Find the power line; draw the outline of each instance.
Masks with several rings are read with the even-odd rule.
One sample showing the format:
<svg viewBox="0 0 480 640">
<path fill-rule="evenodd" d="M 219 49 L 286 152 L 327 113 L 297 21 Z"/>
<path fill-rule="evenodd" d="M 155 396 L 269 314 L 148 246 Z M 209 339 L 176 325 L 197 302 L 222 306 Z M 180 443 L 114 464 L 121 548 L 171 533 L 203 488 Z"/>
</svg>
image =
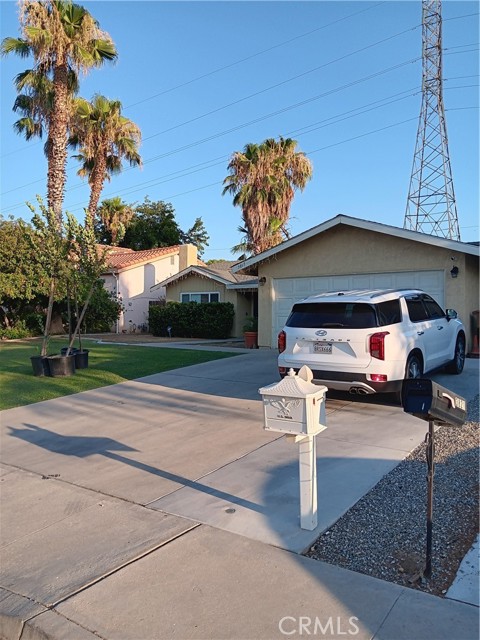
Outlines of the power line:
<svg viewBox="0 0 480 640">
<path fill-rule="evenodd" d="M 224 66 L 218 68 L 175 86 L 169 88 L 157 94 L 155 94 L 135 103 L 126 106 L 125 109 L 127 109 L 183 87 L 227 69 L 237 65 L 292 42 L 334 25 L 345 20 L 380 6 L 386 4 L 387 0 L 383 0 L 375 5 L 366 8 L 343 17 L 337 20 L 312 30 L 299 35 L 268 48 Z M 453 20 L 461 19 L 479 15 L 479 13 L 471 13 L 444 19 L 443 22 Z M 8 152 L 0 156 L 2 158 L 27 149 L 23 147 Z M 417 28 L 421 25 L 418 25 L 386 39 L 390 39 Z M 29 146 L 31 147 L 40 144 L 38 140 Z M 472 45 L 459 45 L 459 47 L 470 46 Z M 159 135 L 165 132 L 161 132 L 153 135 Z M 458 47 L 450 47 L 450 49 Z"/>
<path fill-rule="evenodd" d="M 408 90 L 392 95 L 342 113 L 314 123 L 300 129 L 293 130 L 284 134 L 286 136 L 294 135 L 299 136 L 309 133 L 320 128 L 341 122 L 355 116 L 364 114 L 376 108 L 380 108 L 418 94 L 420 90 L 412 88 Z M 140 190 L 187 176 L 223 163 L 229 158 L 229 155 L 223 155 L 176 171 L 143 183 L 122 189 L 116 189 L 114 194 L 122 194 L 126 195 Z M 479 85 L 462 85 L 454 87 L 448 87 L 445 89 L 454 89 L 474 87 Z M 23 201 L 9 207 L 9 210 L 14 210 L 25 205 Z M 84 187 L 84 184 L 79 184 L 66 190 L 70 192 Z M 82 203 L 78 203 L 69 208 L 73 211 L 80 210 L 76 207 L 81 207 Z M 223 135 L 224 132 L 220 132 L 217 136 Z M 202 141 L 200 141 L 191 144 L 198 144 Z"/>
<path fill-rule="evenodd" d="M 227 134 L 257 123 L 305 105 L 320 99 L 370 80 L 418 61 L 421 57 L 417 57 L 379 71 L 359 79 L 340 86 L 309 98 L 287 106 L 283 108 L 258 117 L 254 119 L 220 132 L 215 133 L 211 135 L 178 148 L 163 153 L 143 161 L 144 165 L 175 154 L 193 147 L 198 146 L 212 140 Z M 5 192 L 2 195 L 13 192 L 43 181 L 44 178 L 16 187 Z M 132 168 L 125 168 L 121 173 L 132 170 Z M 79 164 L 67 170 L 70 171 L 81 165 Z"/>
<path fill-rule="evenodd" d="M 216 138 L 227 134 L 242 128 L 280 114 L 285 111 L 293 109 L 330 94 L 332 93 L 354 85 L 395 69 L 421 59 L 418 57 L 396 66 L 381 71 L 349 84 L 319 95 L 289 106 L 258 118 L 221 132 L 195 142 L 185 146 L 160 155 L 144 161 L 144 165 L 162 158 L 198 145 Z M 42 178 L 19 186 L 3 192 L 2 195 L 5 195 L 32 185 L 42 182 L 45 178 Z M 384 40 L 388 40 L 404 33 L 415 29 L 417 27 L 413 27 L 390 37 Z M 165 132 L 160 132 L 144 139 L 144 141 L 159 135 Z M 369 48 L 383 41 L 371 44 L 364 48 Z M 458 78 L 467 77 L 477 77 L 475 76 L 458 76 Z M 464 45 L 459 45 L 458 47 L 452 47 L 449 49 L 463 47 Z M 347 57 L 357 52 L 353 52 L 343 57 Z M 77 167 L 73 167 L 67 170 L 70 171 L 74 170 Z M 449 53 L 444 55 L 453 55 L 454 51 Z M 332 64 L 336 61 L 332 61 L 324 64 Z M 126 168 L 122 173 L 132 169 Z M 181 123 L 175 127 L 181 126 L 186 123 Z M 80 185 L 80 187 L 73 187 L 74 188 L 79 188 L 84 185 Z M 456 53 L 466 53 L 462 51 Z M 263 91 L 269 90 L 268 88 Z M 14 208 L 17 205 L 13 205 Z M 466 46 L 472 46 L 470 45 L 465 45 Z M 289 80 L 283 81 L 288 82 Z"/>
<path fill-rule="evenodd" d="M 363 106 L 331 117 L 324 120 L 313 123 L 304 128 L 287 132 L 283 135 L 288 136 L 295 135 L 299 137 L 317 129 L 336 124 L 357 116 L 407 98 L 415 95 L 421 91 L 417 88 L 407 95 L 403 97 L 404 92 L 378 100 Z M 155 179 L 129 187 L 119 190 L 115 190 L 115 194 L 127 194 L 142 190 L 148 186 L 154 186 L 196 173 L 222 164 L 228 160 L 229 155 L 224 155 L 193 166 L 171 173 L 165 175 Z M 72 206 L 75 207 L 81 207 L 81 202 Z M 388 100 L 401 95 L 403 95 L 395 100 Z M 320 125 L 311 129 L 315 125 Z M 302 130 L 307 128 L 307 132 Z M 383 102 L 385 104 L 377 104 Z"/>
<path fill-rule="evenodd" d="M 305 155 L 310 156 L 318 152 L 366 137 L 416 120 L 417 120 L 416 116 L 408 119 L 366 132 L 350 138 L 306 152 Z M 162 199 L 167 201 L 190 193 L 217 185 L 223 184 L 223 181 L 206 184 L 197 188 L 183 192 L 170 196 L 165 196 Z M 452 111 L 479 108 L 477 107 L 460 107 L 446 110 L 447 111 Z M 143 187 L 138 189 L 128 191 L 128 193 L 133 193 L 137 191 L 143 190 Z M 71 213 L 80 209 L 80 204 L 78 208 L 71 209 Z M 223 163 L 221 162 L 216 162 L 213 167 Z M 185 177 L 191 173 L 189 173 L 179 177 Z M 116 195 L 121 191 L 115 191 Z M 171 180 L 166 180 L 162 182 L 167 182 Z"/>
<path fill-rule="evenodd" d="M 126 109 L 146 102 L 193 83 L 211 76 L 222 71 L 229 69 L 242 63 L 269 52 L 302 38 L 339 23 L 357 15 L 386 4 L 385 0 L 374 5 L 348 15 L 322 26 L 309 31 L 250 55 L 224 66 L 218 68 L 172 87 L 127 106 Z"/>
<path fill-rule="evenodd" d="M 356 16 L 360 14 L 386 4 L 387 0 L 384 0 L 372 6 L 360 10 L 338 19 L 327 24 L 296 36 L 287 40 L 228 64 L 200 75 L 196 77 L 167 89 L 161 92 L 148 97 L 132 104 L 125 106 L 125 110 L 179 89 L 211 76 L 222 71 L 226 70 L 281 47 L 307 36 Z M 24 150 L 23 147 L 1 155 L 0 157 L 4 157 Z M 40 141 L 33 143 L 40 144 Z"/>
<path fill-rule="evenodd" d="M 275 84 L 226 104 L 200 115 L 144 138 L 144 140 L 148 140 L 204 118 L 208 116 L 245 101 L 279 87 L 324 68 L 358 54 L 366 50 L 377 46 L 411 31 L 418 29 L 422 25 L 417 25 L 403 31 L 361 48 L 306 71 Z"/>
<path fill-rule="evenodd" d="M 306 152 L 306 155 L 312 155 L 321 151 L 348 143 L 395 127 L 417 120 L 417 117 L 413 117 L 408 119 L 397 122 L 350 138 Z M 168 196 L 164 196 L 162 199 L 166 201 L 174 200 L 172 199 L 214 186 L 218 186 L 223 184 L 223 181 L 217 181 L 196 188 Z M 455 111 L 471 109 L 478 109 L 478 106 L 471 106 L 467 107 L 461 107 L 448 109 L 445 111 Z M 11 210 L 25 204 L 20 202 L 20 205 L 16 205 L 8 208 Z M 78 210 L 79 209 L 72 209 L 71 212 Z M 115 193 L 119 193 L 117 190 Z"/>
</svg>

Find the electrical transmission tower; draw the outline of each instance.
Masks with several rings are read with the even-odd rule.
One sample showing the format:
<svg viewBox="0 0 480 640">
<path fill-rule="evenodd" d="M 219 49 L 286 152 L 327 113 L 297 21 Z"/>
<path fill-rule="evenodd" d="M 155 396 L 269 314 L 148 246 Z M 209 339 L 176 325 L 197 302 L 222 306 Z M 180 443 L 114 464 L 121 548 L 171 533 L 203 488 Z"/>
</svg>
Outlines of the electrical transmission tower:
<svg viewBox="0 0 480 640">
<path fill-rule="evenodd" d="M 404 224 L 405 228 L 455 240 L 460 240 L 460 235 L 449 153 L 443 99 L 442 72 L 442 33 L 441 0 L 422 0 L 422 103 Z"/>
</svg>

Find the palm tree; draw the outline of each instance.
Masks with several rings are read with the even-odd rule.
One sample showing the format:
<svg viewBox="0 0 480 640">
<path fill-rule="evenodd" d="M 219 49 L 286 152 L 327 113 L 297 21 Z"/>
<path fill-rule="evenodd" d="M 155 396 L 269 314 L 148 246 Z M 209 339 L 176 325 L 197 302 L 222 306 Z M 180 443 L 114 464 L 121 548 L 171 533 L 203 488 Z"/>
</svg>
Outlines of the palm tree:
<svg viewBox="0 0 480 640">
<path fill-rule="evenodd" d="M 121 102 L 117 100 L 110 100 L 100 95 L 95 95 L 91 103 L 81 98 L 77 100 L 76 109 L 72 124 L 72 134 L 69 141 L 70 146 L 80 149 L 80 153 L 74 157 L 80 160 L 83 164 L 77 174 L 87 177 L 90 188 L 90 198 L 87 211 L 86 224 L 93 229 L 98 204 L 105 180 L 109 180 L 112 174 L 119 173 L 122 169 L 122 160 L 127 160 L 131 166 L 141 165 L 141 159 L 138 149 L 141 139 L 141 133 L 139 127 L 129 119 L 121 115 Z"/>
<path fill-rule="evenodd" d="M 119 196 L 113 198 L 104 200 L 97 211 L 105 229 L 110 233 L 112 245 L 116 246 L 124 237 L 126 228 L 135 214 L 134 210 L 127 204 L 123 202 Z"/>
<path fill-rule="evenodd" d="M 271 218 L 267 228 L 264 243 L 268 248 L 278 245 L 284 240 L 289 238 L 290 234 L 285 225 L 278 218 Z M 234 255 L 240 254 L 237 260 L 245 260 L 255 254 L 255 247 L 250 239 L 248 231 L 245 227 L 240 226 L 236 229 L 243 235 L 242 241 L 231 248 L 231 253 Z"/>
<path fill-rule="evenodd" d="M 49 147 L 47 183 L 47 195 L 48 205 L 54 212 L 59 226 L 61 221 L 65 181 L 65 172 L 67 156 L 67 132 L 70 118 L 69 101 L 69 72 L 87 72 L 90 68 L 100 66 L 107 60 L 114 60 L 118 56 L 114 45 L 107 33 L 101 31 L 97 22 L 86 9 L 68 0 L 20 0 L 20 18 L 21 38 L 6 38 L 2 41 L 1 50 L 3 55 L 14 53 L 23 58 L 32 55 L 35 63 L 34 71 L 51 79 L 53 91 L 53 103 L 51 112 L 48 118 L 48 143 Z"/>
<path fill-rule="evenodd" d="M 53 83 L 50 78 L 34 68 L 18 74 L 15 79 L 15 84 L 18 94 L 13 107 L 14 111 L 21 114 L 21 118 L 14 123 L 13 128 L 19 135 L 23 135 L 27 141 L 35 137 L 43 138 L 45 132 L 47 136 L 47 140 L 44 146 L 44 151 L 48 162 L 51 163 L 50 122 L 53 112 L 54 98 Z M 72 113 L 73 97 L 78 91 L 78 79 L 76 73 L 69 69 L 68 78 L 69 112 Z"/>
<path fill-rule="evenodd" d="M 289 138 L 285 139 L 280 137 L 278 141 L 269 138 L 260 144 L 247 144 L 242 152 L 235 152 L 232 157 L 228 166 L 230 173 L 225 179 L 223 193 L 233 193 L 233 204 L 242 208 L 243 227 L 246 233 L 246 246 L 255 255 L 280 243 L 287 234 L 286 229 L 290 211 L 290 207 L 297 189 L 303 190 L 312 176 L 312 165 L 303 152 L 296 151 L 297 142 Z"/>
</svg>

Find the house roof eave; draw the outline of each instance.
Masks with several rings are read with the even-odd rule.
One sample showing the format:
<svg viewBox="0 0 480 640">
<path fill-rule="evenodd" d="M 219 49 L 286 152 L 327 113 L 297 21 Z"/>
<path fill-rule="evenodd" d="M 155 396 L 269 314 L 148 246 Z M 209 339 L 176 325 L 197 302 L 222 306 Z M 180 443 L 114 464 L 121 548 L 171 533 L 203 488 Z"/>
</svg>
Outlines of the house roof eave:
<svg viewBox="0 0 480 640">
<path fill-rule="evenodd" d="M 353 227 L 424 243 L 476 256 L 480 255 L 479 247 L 472 244 L 422 233 L 385 224 L 352 217 L 340 214 L 285 241 L 281 244 L 239 263 L 231 268 L 233 274 L 244 270 L 250 273 L 256 273 L 258 264 L 300 243 L 324 232 L 334 227 L 342 224 Z"/>
<path fill-rule="evenodd" d="M 213 280 L 225 285 L 231 284 L 229 281 L 209 272 L 201 267 L 191 265 L 178 273 L 173 275 L 166 279 L 161 282 L 154 285 L 150 288 L 151 291 L 162 287 L 165 287 L 173 283 L 186 277 L 190 274 L 195 274 L 205 278 Z"/>
</svg>

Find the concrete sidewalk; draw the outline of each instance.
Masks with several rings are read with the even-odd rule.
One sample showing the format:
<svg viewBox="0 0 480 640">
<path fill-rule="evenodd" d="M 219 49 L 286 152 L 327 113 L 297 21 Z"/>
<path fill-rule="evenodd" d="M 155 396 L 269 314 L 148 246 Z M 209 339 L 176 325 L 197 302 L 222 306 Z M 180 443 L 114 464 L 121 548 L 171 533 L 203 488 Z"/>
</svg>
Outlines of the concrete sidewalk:
<svg viewBox="0 0 480 640">
<path fill-rule="evenodd" d="M 258 388 L 276 379 L 276 353 L 256 350 L 234 358 L 202 364 L 117 385 L 2 412 L 1 516 L 2 572 L 0 603 L 0 638 L 144 640 L 171 639 L 253 639 L 308 635 L 331 639 L 347 636 L 396 640 L 451 639 L 472 640 L 478 636 L 478 607 L 439 598 L 322 563 L 298 554 L 424 439 L 424 426 L 394 405 L 336 399 L 327 401 L 328 429 L 318 437 L 319 527 L 311 533 L 299 529 L 297 450 L 275 434 L 264 432 Z M 470 393 L 479 369 L 471 366 L 465 376 L 448 378 Z"/>
</svg>

